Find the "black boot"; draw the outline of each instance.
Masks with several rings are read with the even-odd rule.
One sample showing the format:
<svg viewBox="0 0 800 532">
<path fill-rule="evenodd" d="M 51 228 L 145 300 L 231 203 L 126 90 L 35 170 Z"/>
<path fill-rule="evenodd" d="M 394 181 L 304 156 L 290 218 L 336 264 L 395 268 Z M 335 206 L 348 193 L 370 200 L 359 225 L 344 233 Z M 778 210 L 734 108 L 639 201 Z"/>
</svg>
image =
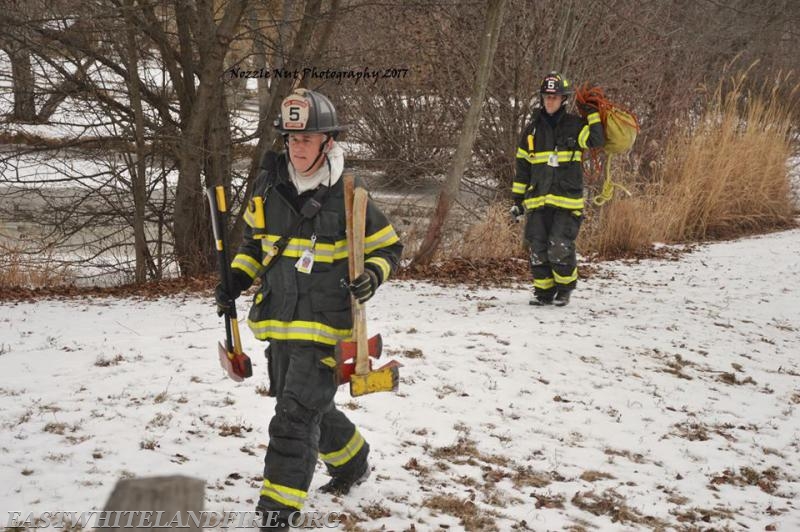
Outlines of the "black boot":
<svg viewBox="0 0 800 532">
<path fill-rule="evenodd" d="M 535 306 L 546 306 L 552 304 L 555 295 L 554 291 L 550 290 L 546 291 L 534 290 L 534 297 L 530 300 L 529 304 Z"/>
<path fill-rule="evenodd" d="M 337 496 L 346 495 L 353 486 L 363 483 L 370 475 L 369 461 L 365 460 L 362 466 L 354 471 L 353 474 L 346 476 L 335 476 L 327 483 L 319 488 L 319 491 Z"/>
<path fill-rule="evenodd" d="M 571 291 L 559 291 L 553 301 L 554 305 L 562 307 L 567 305 L 570 300 L 570 295 Z"/>
</svg>

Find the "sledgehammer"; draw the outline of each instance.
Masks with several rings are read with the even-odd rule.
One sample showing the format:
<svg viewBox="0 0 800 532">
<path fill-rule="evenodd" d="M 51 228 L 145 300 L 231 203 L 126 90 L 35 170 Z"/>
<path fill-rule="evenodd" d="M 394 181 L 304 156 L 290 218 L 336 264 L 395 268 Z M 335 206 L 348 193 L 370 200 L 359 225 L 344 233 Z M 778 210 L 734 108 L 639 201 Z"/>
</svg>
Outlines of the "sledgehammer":
<svg viewBox="0 0 800 532">
<path fill-rule="evenodd" d="M 365 305 L 359 302 L 352 296 L 353 331 L 351 341 L 341 341 L 337 347 L 337 358 L 339 365 L 339 374 L 343 376 L 349 374 L 350 390 L 352 397 L 376 392 L 397 390 L 399 382 L 399 363 L 394 360 L 373 371 L 371 367 L 371 357 L 379 358 L 382 347 L 382 342 L 379 334 L 368 340 Z M 366 217 L 368 195 L 366 189 L 359 187 L 355 188 L 352 173 L 343 175 L 347 231 L 349 276 L 351 281 L 364 272 Z M 355 368 L 351 375 L 345 360 L 355 352 Z"/>
</svg>

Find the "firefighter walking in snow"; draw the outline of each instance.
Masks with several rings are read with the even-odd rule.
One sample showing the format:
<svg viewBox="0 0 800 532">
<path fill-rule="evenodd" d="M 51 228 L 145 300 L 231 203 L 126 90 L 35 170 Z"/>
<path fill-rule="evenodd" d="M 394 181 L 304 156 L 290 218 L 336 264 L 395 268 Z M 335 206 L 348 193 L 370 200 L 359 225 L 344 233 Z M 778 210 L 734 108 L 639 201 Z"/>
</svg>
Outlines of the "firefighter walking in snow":
<svg viewBox="0 0 800 532">
<path fill-rule="evenodd" d="M 303 507 L 319 455 L 333 478 L 320 490 L 341 495 L 369 475 L 369 446 L 354 424 L 333 404 L 336 391 L 334 345 L 352 334 L 351 293 L 361 302 L 368 300 L 397 267 L 402 247 L 392 225 L 372 201 L 368 203 L 365 245 L 365 273 L 349 281 L 343 184 L 344 152 L 335 139 L 342 128 L 329 98 L 311 90 L 299 89 L 283 100 L 276 127 L 284 137 L 285 153 L 267 153 L 245 216 L 246 226 L 244 240 L 232 262 L 234 284 L 231 294 L 218 285 L 216 299 L 220 312 L 230 307 L 258 276 L 262 279 L 247 320 L 257 339 L 270 341 L 266 351 L 271 395 L 277 398 L 275 413 L 269 424 L 269 439 L 258 509 L 263 512 L 279 512 L 280 522 L 275 528 L 285 527 L 291 513 Z"/>
<path fill-rule="evenodd" d="M 533 277 L 534 296 L 531 305 L 567 305 L 578 278 L 575 242 L 582 221 L 584 204 L 581 157 L 583 149 L 603 146 L 604 136 L 599 114 L 595 108 L 584 109 L 587 114 L 586 120 L 566 111 L 567 101 L 573 90 L 568 80 L 556 72 L 552 72 L 543 79 L 540 91 L 540 108 L 535 110 L 531 122 L 523 129 L 516 155 L 516 175 L 511 189 L 515 203 L 510 212 L 516 217 L 526 216 L 525 239 L 530 249 L 530 260 Z"/>
</svg>

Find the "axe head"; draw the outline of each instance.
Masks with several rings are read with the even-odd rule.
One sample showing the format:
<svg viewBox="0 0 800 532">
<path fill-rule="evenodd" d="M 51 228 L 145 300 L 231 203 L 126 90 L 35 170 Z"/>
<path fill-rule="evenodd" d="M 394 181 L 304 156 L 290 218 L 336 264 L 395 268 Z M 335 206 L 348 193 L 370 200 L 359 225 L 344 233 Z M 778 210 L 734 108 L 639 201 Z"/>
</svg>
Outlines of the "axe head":
<svg viewBox="0 0 800 532">
<path fill-rule="evenodd" d="M 399 384 L 399 370 L 400 364 L 394 360 L 375 370 L 370 369 L 370 371 L 364 375 L 352 374 L 350 377 L 350 392 L 354 397 L 371 393 L 389 391 L 397 391 Z"/>
<path fill-rule="evenodd" d="M 357 352 L 357 342 L 350 340 L 341 340 L 336 347 L 336 356 L 337 362 L 346 361 L 350 359 L 355 359 Z M 380 358 L 382 351 L 382 339 L 379 333 L 368 339 L 368 356 L 372 358 Z"/>
<path fill-rule="evenodd" d="M 354 341 L 348 341 L 342 340 L 335 346 L 335 353 L 337 372 L 337 385 L 341 385 L 350 381 L 350 377 L 355 371 L 355 362 L 357 350 L 357 343 Z M 379 333 L 368 340 L 368 352 L 370 369 L 372 366 L 373 359 L 379 359 L 382 353 L 382 339 Z"/>
<path fill-rule="evenodd" d="M 252 376 L 252 365 L 248 356 L 243 353 L 236 353 L 230 352 L 222 343 L 218 343 L 218 348 L 220 365 L 231 379 L 237 382 L 242 382 L 244 379 Z"/>
</svg>

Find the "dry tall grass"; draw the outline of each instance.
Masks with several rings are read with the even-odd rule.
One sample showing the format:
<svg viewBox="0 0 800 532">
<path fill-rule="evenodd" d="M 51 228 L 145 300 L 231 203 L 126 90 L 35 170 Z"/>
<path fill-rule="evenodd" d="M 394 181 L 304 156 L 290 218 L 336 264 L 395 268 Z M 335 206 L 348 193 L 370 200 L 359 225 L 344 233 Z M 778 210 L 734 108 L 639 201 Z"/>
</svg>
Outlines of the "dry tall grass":
<svg viewBox="0 0 800 532">
<path fill-rule="evenodd" d="M 635 194 L 631 197 L 613 199 L 600 208 L 591 208 L 586 211 L 587 218 L 582 227 L 577 243 L 578 250 L 583 254 L 592 253 L 604 258 L 618 257 L 649 249 L 654 241 L 655 230 L 650 216 L 653 211 L 653 198 L 645 194 Z"/>
<path fill-rule="evenodd" d="M 445 238 L 435 256 L 435 261 L 444 261 L 457 258 L 475 260 L 526 256 L 523 244 L 523 233 L 524 223 L 515 223 L 509 213 L 509 205 L 504 202 L 496 202 L 489 204 L 481 213 L 483 217 L 464 228 L 464 219 L 468 217 L 462 215 L 457 219 L 452 220 L 445 226 Z M 407 228 L 401 237 L 404 244 L 403 259 L 409 259 L 414 256 L 425 236 L 428 221 L 423 219 Z"/>
<path fill-rule="evenodd" d="M 0 243 L 0 288 L 38 288 L 74 285 L 75 276 L 69 267 L 57 264 L 52 254 L 41 255 L 33 257 L 20 245 Z"/>
<path fill-rule="evenodd" d="M 515 224 L 509 212 L 509 207 L 504 203 L 492 203 L 488 207 L 484 218 L 467 228 L 462 238 L 452 251 L 454 255 L 466 258 L 482 258 L 491 259 L 524 255 L 522 244 L 523 239 L 522 224 Z"/>
<path fill-rule="evenodd" d="M 671 242 L 727 238 L 749 233 L 787 227 L 793 224 L 794 208 L 786 160 L 793 154 L 791 109 L 797 102 L 798 84 L 785 99 L 777 97 L 777 88 L 788 79 L 757 91 L 745 91 L 746 73 L 727 83 L 721 83 L 713 93 L 704 112 L 696 121 L 676 133 L 667 147 L 663 164 L 657 171 L 659 185 L 653 218 L 658 231 L 656 239 Z"/>
</svg>

